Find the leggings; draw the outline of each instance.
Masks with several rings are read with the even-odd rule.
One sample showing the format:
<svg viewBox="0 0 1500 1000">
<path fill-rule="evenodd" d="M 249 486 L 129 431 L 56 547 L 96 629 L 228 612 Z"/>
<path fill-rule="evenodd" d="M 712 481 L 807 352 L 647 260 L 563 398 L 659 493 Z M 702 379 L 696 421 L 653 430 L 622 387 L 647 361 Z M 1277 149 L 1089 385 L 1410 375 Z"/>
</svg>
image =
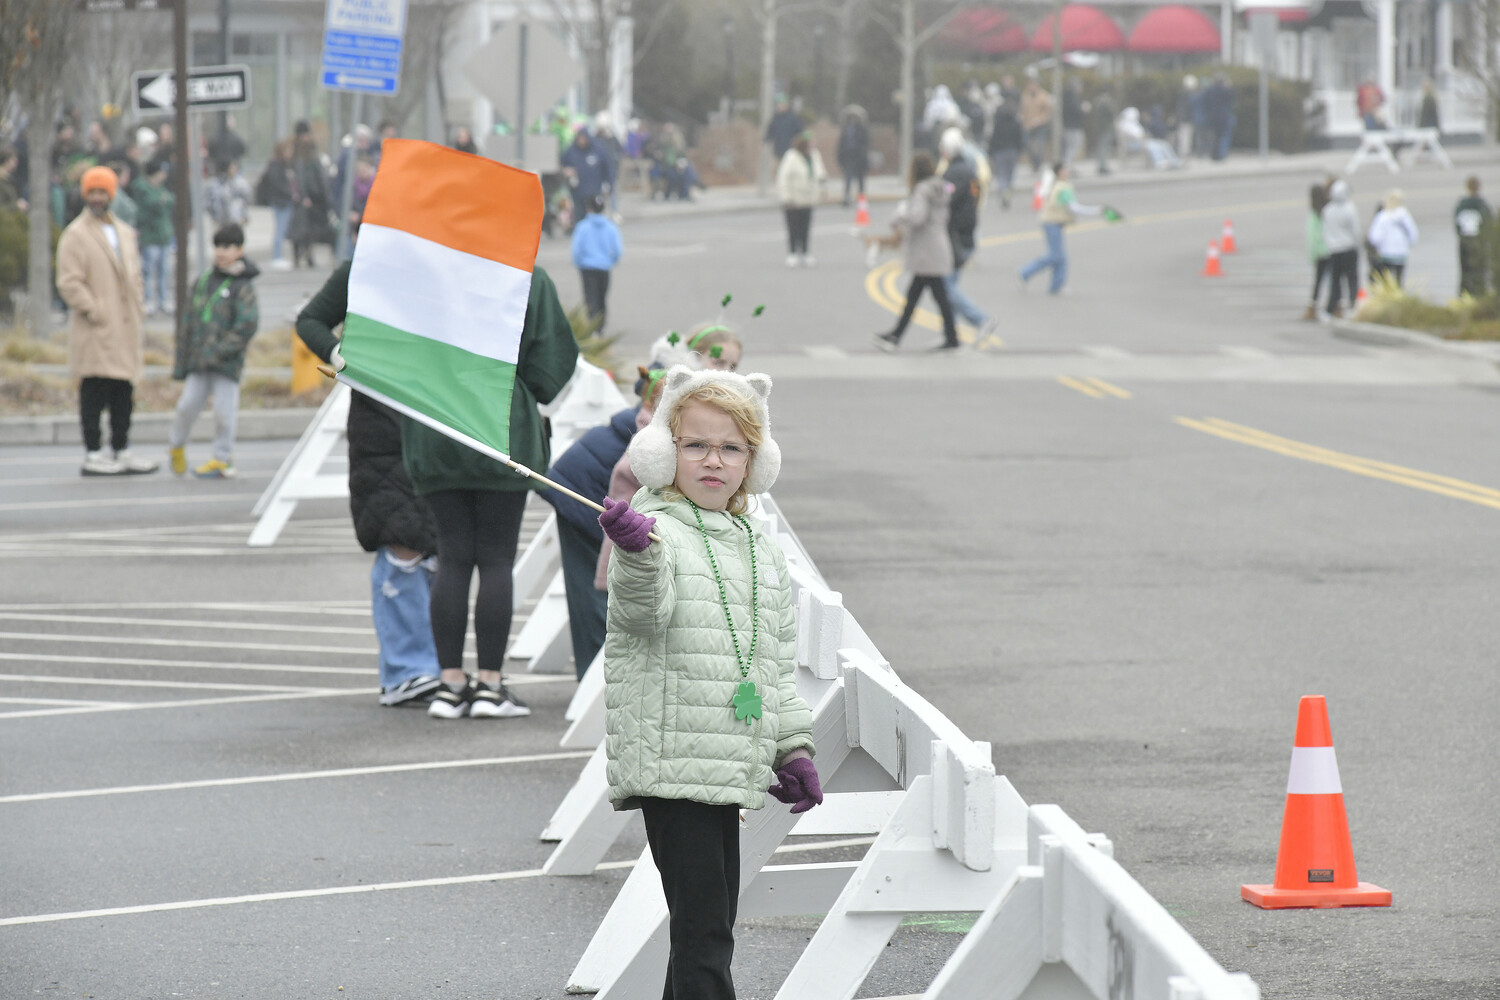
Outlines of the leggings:
<svg viewBox="0 0 1500 1000">
<path fill-rule="evenodd" d="M 512 575 L 527 492 L 465 489 L 434 492 L 425 496 L 437 524 L 439 567 L 431 591 L 431 624 L 439 664 L 442 670 L 462 670 L 468 619 L 468 601 L 473 573 L 477 566 L 480 579 L 474 614 L 478 670 L 500 672 L 504 662 L 513 615 Z"/>
<path fill-rule="evenodd" d="M 930 290 L 938 305 L 942 320 L 945 343 L 953 344 L 958 342 L 953 307 L 948 295 L 945 276 L 937 275 L 913 275 L 907 294 L 902 314 L 892 334 L 899 340 L 910 322 L 918 302 L 924 289 Z"/>
<path fill-rule="evenodd" d="M 808 249 L 812 211 L 812 207 L 785 207 L 785 213 L 788 232 L 789 252 L 793 254 L 808 254 Z"/>
<path fill-rule="evenodd" d="M 103 410 L 107 408 L 110 413 L 111 445 L 116 452 L 127 450 L 133 407 L 133 387 L 131 382 L 121 379 L 90 376 L 81 378 L 79 394 L 81 423 L 85 447 L 88 452 L 100 451 L 102 446 L 101 419 Z"/>
<path fill-rule="evenodd" d="M 1331 313 L 1341 305 L 1341 287 L 1347 287 L 1349 303 L 1351 307 L 1356 303 L 1358 288 L 1358 252 L 1356 248 L 1331 254 L 1329 260 L 1330 284 L 1326 310 Z"/>
<path fill-rule="evenodd" d="M 1325 276 L 1329 274 L 1331 257 L 1324 256 L 1317 259 L 1315 267 L 1315 273 L 1310 302 L 1317 303 Z"/>
</svg>

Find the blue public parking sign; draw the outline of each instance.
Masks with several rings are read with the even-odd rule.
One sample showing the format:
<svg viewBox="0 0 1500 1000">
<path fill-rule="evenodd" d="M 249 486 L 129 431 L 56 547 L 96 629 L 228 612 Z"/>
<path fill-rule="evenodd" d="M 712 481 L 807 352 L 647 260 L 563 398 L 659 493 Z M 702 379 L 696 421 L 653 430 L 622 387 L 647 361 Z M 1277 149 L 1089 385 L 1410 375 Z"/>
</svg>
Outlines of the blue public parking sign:
<svg viewBox="0 0 1500 1000">
<path fill-rule="evenodd" d="M 328 0 L 320 73 L 321 84 L 326 88 L 389 95 L 398 91 L 407 0 Z"/>
</svg>

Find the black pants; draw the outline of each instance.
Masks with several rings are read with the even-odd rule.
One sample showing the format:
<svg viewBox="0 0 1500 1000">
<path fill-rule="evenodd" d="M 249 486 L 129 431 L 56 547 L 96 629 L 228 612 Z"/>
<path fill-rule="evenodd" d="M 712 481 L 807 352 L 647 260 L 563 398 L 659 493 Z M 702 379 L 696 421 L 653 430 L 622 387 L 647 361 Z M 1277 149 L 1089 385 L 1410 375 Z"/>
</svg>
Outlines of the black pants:
<svg viewBox="0 0 1500 1000">
<path fill-rule="evenodd" d="M 786 206 L 785 211 L 789 245 L 789 252 L 793 254 L 808 254 L 812 207 L 795 208 Z"/>
<path fill-rule="evenodd" d="M 1318 301 L 1323 282 L 1330 269 L 1330 256 L 1325 256 L 1317 259 L 1315 266 L 1315 273 L 1310 302 L 1314 303 Z"/>
<path fill-rule="evenodd" d="M 923 290 L 930 290 L 938 305 L 943 324 L 944 342 L 950 344 L 958 343 L 953 308 L 942 276 L 922 275 L 913 275 L 912 279 L 907 291 L 906 300 L 901 317 L 892 333 L 896 339 L 900 338 L 909 324 Z"/>
<path fill-rule="evenodd" d="M 512 573 L 526 498 L 526 491 L 470 490 L 448 490 L 425 495 L 437 524 L 439 568 L 431 589 L 430 618 L 440 667 L 444 670 L 463 670 L 463 655 L 468 622 L 468 601 L 473 573 L 477 566 L 480 580 L 473 614 L 479 670 L 501 672 L 514 613 Z"/>
<path fill-rule="evenodd" d="M 1389 276 L 1399 288 L 1403 285 L 1405 264 L 1388 262 L 1377 258 L 1372 261 L 1370 278 L 1372 282 L 1378 277 Z"/>
<path fill-rule="evenodd" d="M 1341 304 L 1341 288 L 1347 287 L 1349 303 L 1351 307 L 1356 303 L 1358 288 L 1358 249 L 1334 252 L 1329 258 L 1330 283 L 1327 310 L 1331 313 Z"/>
<path fill-rule="evenodd" d="M 581 280 L 585 304 L 590 318 L 602 316 L 606 313 L 606 301 L 610 280 L 610 272 L 605 270 L 579 268 L 579 272 Z"/>
<path fill-rule="evenodd" d="M 102 446 L 101 419 L 103 410 L 107 408 L 110 414 L 111 446 L 117 452 L 127 449 L 133 408 L 133 385 L 127 380 L 102 377 L 83 377 L 80 384 L 79 397 L 83 439 L 87 452 L 100 451 Z"/>
<path fill-rule="evenodd" d="M 601 545 L 582 529 L 565 518 L 557 517 L 557 523 L 570 631 L 577 678 L 581 680 L 605 641 L 606 632 L 607 592 L 596 589 L 594 585 Z"/>
<path fill-rule="evenodd" d="M 671 949 L 662 1000 L 735 1000 L 730 968 L 734 947 L 733 932 L 739 892 L 739 809 L 733 806 L 715 806 L 687 800 L 647 798 L 641 800 L 648 841 L 661 878 L 668 909 Z"/>
<path fill-rule="evenodd" d="M 857 184 L 858 194 L 862 195 L 866 194 L 866 176 L 863 172 L 858 174 L 846 173 L 844 180 L 844 191 L 843 202 L 846 206 L 850 203 L 852 190 Z"/>
</svg>

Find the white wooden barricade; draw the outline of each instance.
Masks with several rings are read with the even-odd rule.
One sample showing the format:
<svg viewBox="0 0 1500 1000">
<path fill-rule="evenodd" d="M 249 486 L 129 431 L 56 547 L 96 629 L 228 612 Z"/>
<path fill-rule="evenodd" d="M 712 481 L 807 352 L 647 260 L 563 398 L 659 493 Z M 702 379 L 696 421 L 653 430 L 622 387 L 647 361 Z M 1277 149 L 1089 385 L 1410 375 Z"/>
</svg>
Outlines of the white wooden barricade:
<svg viewBox="0 0 1500 1000">
<path fill-rule="evenodd" d="M 306 499 L 338 499 L 348 497 L 347 473 L 322 473 L 322 468 L 333 449 L 344 439 L 350 402 L 350 388 L 337 382 L 252 509 L 252 516 L 260 518 L 246 541 L 249 547 L 267 547 L 273 545 L 300 501 Z"/>
<path fill-rule="evenodd" d="M 924 1000 L 1117 1000 L 1258 1000 L 1259 988 L 1245 973 L 1226 973 L 1143 887 L 1113 860 L 1110 844 L 1090 838 L 1056 805 L 1038 805 L 1028 810 L 1028 863 L 1015 874 L 1006 892 L 985 911 L 926 992 Z"/>
<path fill-rule="evenodd" d="M 1447 169 L 1453 169 L 1453 164 L 1441 144 L 1438 130 L 1434 128 L 1406 128 L 1408 129 L 1364 130 L 1360 144 L 1343 171 L 1346 176 L 1352 174 L 1368 159 L 1373 157 L 1384 164 L 1390 173 L 1398 173 L 1401 167 L 1391 148 L 1392 144 L 1411 145 L 1413 164 L 1425 153 L 1430 156 Z"/>
</svg>

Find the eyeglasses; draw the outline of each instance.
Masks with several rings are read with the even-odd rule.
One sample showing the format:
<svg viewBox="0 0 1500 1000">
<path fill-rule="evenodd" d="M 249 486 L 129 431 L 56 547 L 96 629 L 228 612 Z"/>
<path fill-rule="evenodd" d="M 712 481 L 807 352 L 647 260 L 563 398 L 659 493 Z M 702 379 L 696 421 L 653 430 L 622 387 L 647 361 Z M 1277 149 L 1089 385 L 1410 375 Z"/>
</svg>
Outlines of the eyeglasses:
<svg viewBox="0 0 1500 1000">
<path fill-rule="evenodd" d="M 728 467 L 738 467 L 744 465 L 750 457 L 751 451 L 750 446 L 734 443 L 715 445 L 699 440 L 674 438 L 683 456 L 694 462 L 704 461 L 711 451 L 717 453 L 721 462 Z"/>
</svg>

